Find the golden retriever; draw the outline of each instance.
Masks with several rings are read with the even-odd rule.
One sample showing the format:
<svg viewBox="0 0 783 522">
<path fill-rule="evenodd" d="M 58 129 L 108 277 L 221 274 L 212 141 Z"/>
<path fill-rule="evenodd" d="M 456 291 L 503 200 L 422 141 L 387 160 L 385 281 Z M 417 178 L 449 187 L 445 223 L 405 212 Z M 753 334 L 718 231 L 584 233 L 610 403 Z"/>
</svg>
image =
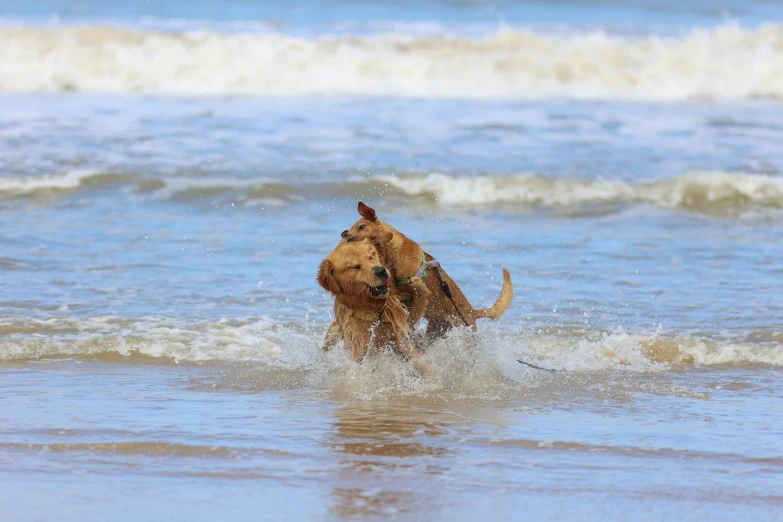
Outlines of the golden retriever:
<svg viewBox="0 0 783 522">
<path fill-rule="evenodd" d="M 369 352 L 388 347 L 407 360 L 411 360 L 416 368 L 424 375 L 432 373 L 422 361 L 409 329 L 407 309 L 403 306 L 392 284 L 390 270 L 382 264 L 377 247 L 392 241 L 392 234 L 380 232 L 371 239 L 351 242 L 341 242 L 333 252 L 320 264 L 317 280 L 322 287 L 334 295 L 334 306 L 335 320 L 329 329 L 332 336 L 332 344 L 341 337 L 353 361 L 360 362 Z"/>
<path fill-rule="evenodd" d="M 360 201 L 358 205 L 358 211 L 361 217 L 351 228 L 342 234 L 344 242 L 349 243 L 380 236 L 385 233 L 392 233 L 391 241 L 378 243 L 377 247 L 382 259 L 392 271 L 394 280 L 400 285 L 396 287 L 402 301 L 408 301 L 411 310 L 410 319 L 418 322 L 420 310 L 428 321 L 427 338 L 431 339 L 442 336 L 450 329 L 456 326 L 468 326 L 474 330 L 477 319 L 486 317 L 494 320 L 502 316 L 512 304 L 514 291 L 509 272 L 504 267 L 503 272 L 504 278 L 500 295 L 496 302 L 490 307 L 484 310 L 477 310 L 473 308 L 458 286 L 445 271 L 434 268 L 425 268 L 422 279 L 415 277 L 425 262 L 434 261 L 433 257 L 423 251 L 417 243 L 398 231 L 390 225 L 378 219 L 375 210 Z M 399 284 L 400 280 L 412 279 L 413 284 Z M 330 342 L 328 334 L 325 343 Z M 416 323 L 408 321 L 412 327 Z"/>
</svg>

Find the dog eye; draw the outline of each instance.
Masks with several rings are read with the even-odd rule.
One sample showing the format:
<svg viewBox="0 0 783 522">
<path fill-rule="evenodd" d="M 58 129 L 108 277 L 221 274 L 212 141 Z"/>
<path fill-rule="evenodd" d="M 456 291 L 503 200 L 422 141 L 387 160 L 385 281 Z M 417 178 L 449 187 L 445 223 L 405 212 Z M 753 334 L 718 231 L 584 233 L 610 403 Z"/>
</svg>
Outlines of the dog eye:
<svg viewBox="0 0 783 522">
<path fill-rule="evenodd" d="M 366 225 L 363 225 L 359 226 L 358 230 L 364 230 L 365 226 Z"/>
<path fill-rule="evenodd" d="M 353 269 L 358 270 L 360 269 L 360 265 L 356 265 L 352 267 Z"/>
<path fill-rule="evenodd" d="M 341 234 L 342 239 L 343 238 L 346 238 L 349 232 L 348 230 L 344 230 Z"/>
</svg>

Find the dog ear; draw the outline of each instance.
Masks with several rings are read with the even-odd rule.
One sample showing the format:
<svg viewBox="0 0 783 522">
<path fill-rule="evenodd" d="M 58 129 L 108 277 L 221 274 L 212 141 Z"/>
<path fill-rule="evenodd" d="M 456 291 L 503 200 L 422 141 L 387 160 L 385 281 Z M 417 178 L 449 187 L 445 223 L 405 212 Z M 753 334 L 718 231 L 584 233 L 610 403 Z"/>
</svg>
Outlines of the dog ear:
<svg viewBox="0 0 783 522">
<path fill-rule="evenodd" d="M 373 222 L 377 221 L 376 211 L 370 207 L 366 205 L 361 201 L 358 204 L 358 213 L 363 217 Z"/>
<path fill-rule="evenodd" d="M 334 276 L 334 267 L 329 259 L 325 259 L 320 263 L 317 279 L 319 284 L 326 290 L 336 295 L 340 290 L 337 280 Z"/>
<path fill-rule="evenodd" d="M 386 231 L 379 231 L 381 232 L 374 233 L 369 236 L 369 239 L 376 245 L 383 245 L 389 243 L 393 238 L 393 233 Z"/>
</svg>

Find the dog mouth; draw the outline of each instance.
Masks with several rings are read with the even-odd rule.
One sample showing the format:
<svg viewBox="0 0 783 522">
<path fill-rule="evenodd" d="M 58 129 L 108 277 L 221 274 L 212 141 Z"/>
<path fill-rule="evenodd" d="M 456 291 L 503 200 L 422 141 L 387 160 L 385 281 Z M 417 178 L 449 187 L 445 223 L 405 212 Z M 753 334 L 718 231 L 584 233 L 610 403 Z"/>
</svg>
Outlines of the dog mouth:
<svg viewBox="0 0 783 522">
<path fill-rule="evenodd" d="M 391 282 L 389 278 L 385 282 L 380 285 L 373 287 L 369 287 L 371 294 L 375 297 L 381 297 L 385 296 L 389 293 L 389 289 Z"/>
</svg>

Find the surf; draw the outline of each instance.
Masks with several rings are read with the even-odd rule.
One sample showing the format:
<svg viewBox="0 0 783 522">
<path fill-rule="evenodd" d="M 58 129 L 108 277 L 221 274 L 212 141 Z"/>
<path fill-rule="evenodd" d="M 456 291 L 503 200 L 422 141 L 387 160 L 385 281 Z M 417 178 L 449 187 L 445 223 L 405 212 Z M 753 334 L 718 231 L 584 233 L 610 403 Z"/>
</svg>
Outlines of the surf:
<svg viewBox="0 0 783 522">
<path fill-rule="evenodd" d="M 472 98 L 616 100 L 672 101 L 694 99 L 780 99 L 783 95 L 783 25 L 768 24 L 752 29 L 729 23 L 712 27 L 691 29 L 674 35 L 620 35 L 596 29 L 558 33 L 515 27 L 501 27 L 487 37 L 444 34 L 424 35 L 393 31 L 361 35 L 339 34 L 305 37 L 269 32 L 224 33 L 208 30 L 169 31 L 86 25 L 50 27 L 17 26 L 0 28 L 0 92 L 29 93 L 83 92 L 155 94 L 178 96 L 302 96 L 345 95 L 444 98 Z"/>
</svg>

